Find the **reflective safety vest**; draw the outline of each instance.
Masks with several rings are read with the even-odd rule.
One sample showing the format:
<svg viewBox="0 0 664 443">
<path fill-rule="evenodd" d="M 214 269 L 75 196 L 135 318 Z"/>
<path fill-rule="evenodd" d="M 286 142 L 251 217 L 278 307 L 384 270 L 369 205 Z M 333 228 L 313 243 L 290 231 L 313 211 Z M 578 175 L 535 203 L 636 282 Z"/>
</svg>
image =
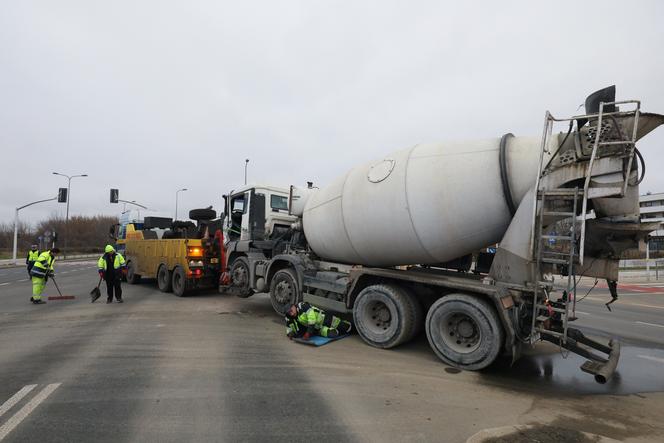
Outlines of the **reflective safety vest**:
<svg viewBox="0 0 664 443">
<path fill-rule="evenodd" d="M 29 262 L 33 262 L 37 261 L 40 255 L 40 253 L 38 250 L 32 251 L 34 250 L 30 250 L 28 253 L 27 259 Z"/>
<path fill-rule="evenodd" d="M 50 251 L 46 251 L 41 253 L 35 262 L 30 272 L 32 276 L 40 278 L 44 278 L 49 271 L 53 271 L 53 266 L 56 259 L 51 255 Z"/>
<path fill-rule="evenodd" d="M 125 260 L 121 254 L 116 252 L 113 266 L 115 270 L 125 267 Z M 106 271 L 107 266 L 107 262 L 105 258 L 105 253 L 98 259 L 98 270 L 102 271 Z"/>
<path fill-rule="evenodd" d="M 327 336 L 328 329 L 333 329 L 337 328 L 341 321 L 341 319 L 330 314 L 326 314 L 324 311 L 305 302 L 301 302 L 298 306 L 299 315 L 294 319 L 286 318 L 287 328 L 287 333 L 291 331 L 297 335 L 300 331 L 300 325 L 305 326 L 311 334 L 317 330 L 323 337 Z"/>
</svg>

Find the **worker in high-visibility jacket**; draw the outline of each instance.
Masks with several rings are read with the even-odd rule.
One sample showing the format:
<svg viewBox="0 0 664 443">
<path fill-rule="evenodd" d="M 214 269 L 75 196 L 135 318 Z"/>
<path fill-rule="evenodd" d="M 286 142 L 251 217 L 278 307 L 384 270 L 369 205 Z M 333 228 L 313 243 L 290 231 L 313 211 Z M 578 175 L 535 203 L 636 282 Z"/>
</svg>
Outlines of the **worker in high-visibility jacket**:
<svg viewBox="0 0 664 443">
<path fill-rule="evenodd" d="M 110 245 L 105 245 L 105 253 L 98 259 L 98 272 L 101 278 L 105 279 L 107 290 L 107 303 L 112 303 L 114 293 L 115 291 L 115 297 L 118 303 L 123 303 L 122 295 L 121 282 L 123 276 L 126 275 L 126 263 L 124 257 L 119 253 Z"/>
<path fill-rule="evenodd" d="M 36 244 L 33 244 L 28 252 L 26 259 L 27 270 L 30 277 L 31 277 L 31 270 L 34 265 L 34 264 L 39 257 L 40 253 Z"/>
<path fill-rule="evenodd" d="M 313 335 L 319 335 L 323 337 L 335 338 L 341 335 L 349 333 L 351 329 L 351 322 L 343 320 L 305 302 L 291 305 L 286 314 L 285 320 L 287 325 L 287 336 L 290 338 L 300 338 L 307 340 Z"/>
<path fill-rule="evenodd" d="M 59 248 L 53 248 L 40 254 L 31 269 L 31 275 L 33 291 L 33 294 L 29 301 L 35 304 L 44 304 L 46 303 L 41 296 L 49 276 L 54 276 L 54 268 L 55 256 L 60 252 Z"/>
</svg>

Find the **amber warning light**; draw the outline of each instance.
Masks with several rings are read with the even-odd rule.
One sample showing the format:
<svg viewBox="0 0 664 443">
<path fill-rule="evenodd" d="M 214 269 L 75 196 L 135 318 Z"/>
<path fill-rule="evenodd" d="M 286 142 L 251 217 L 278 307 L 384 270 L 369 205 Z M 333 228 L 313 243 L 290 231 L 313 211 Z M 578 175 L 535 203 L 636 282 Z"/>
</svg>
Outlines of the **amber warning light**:
<svg viewBox="0 0 664 443">
<path fill-rule="evenodd" d="M 202 248 L 198 247 L 191 247 L 189 248 L 188 249 L 188 256 L 191 257 L 202 257 L 203 255 L 203 253 Z"/>
</svg>

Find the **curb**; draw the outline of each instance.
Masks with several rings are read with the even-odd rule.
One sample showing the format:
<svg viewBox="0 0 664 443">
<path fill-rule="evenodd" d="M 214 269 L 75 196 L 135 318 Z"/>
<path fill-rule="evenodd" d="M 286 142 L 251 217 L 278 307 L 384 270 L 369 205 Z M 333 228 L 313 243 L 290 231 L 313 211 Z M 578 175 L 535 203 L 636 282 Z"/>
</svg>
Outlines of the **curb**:
<svg viewBox="0 0 664 443">
<path fill-rule="evenodd" d="M 605 436 L 574 430 L 547 425 L 541 425 L 512 425 L 485 429 L 478 432 L 467 439 L 465 443 L 498 443 L 509 442 L 522 443 L 535 441 L 545 443 L 572 441 L 584 443 L 619 443 L 619 441 Z"/>
</svg>

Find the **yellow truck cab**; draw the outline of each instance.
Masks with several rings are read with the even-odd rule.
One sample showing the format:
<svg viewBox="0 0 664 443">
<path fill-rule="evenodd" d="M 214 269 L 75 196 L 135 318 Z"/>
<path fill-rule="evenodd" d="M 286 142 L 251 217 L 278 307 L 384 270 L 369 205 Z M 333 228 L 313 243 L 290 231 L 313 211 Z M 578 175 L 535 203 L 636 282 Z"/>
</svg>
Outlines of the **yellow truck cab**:
<svg viewBox="0 0 664 443">
<path fill-rule="evenodd" d="M 178 296 L 183 296 L 195 289 L 216 287 L 219 279 L 222 242 L 221 237 L 221 220 L 213 221 L 217 213 L 211 209 L 196 209 L 189 212 L 190 219 L 196 220 L 196 224 L 190 221 L 174 221 L 170 218 L 158 217 L 147 217 L 141 222 L 129 222 L 117 229 L 123 238 L 117 238 L 118 245 L 124 252 L 128 267 L 127 280 L 129 284 L 138 284 L 142 278 L 156 279 L 159 289 L 163 292 L 172 292 Z"/>
</svg>

